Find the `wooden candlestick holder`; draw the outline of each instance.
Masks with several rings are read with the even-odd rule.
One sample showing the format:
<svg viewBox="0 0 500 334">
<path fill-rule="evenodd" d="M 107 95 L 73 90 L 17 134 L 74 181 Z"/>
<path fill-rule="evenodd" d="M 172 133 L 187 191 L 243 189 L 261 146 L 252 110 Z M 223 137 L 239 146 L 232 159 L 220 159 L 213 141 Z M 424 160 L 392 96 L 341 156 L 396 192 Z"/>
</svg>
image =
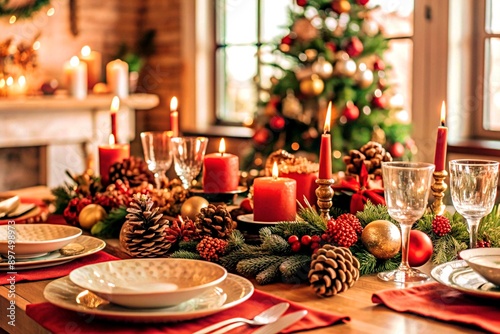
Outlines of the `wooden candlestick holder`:
<svg viewBox="0 0 500 334">
<path fill-rule="evenodd" d="M 320 212 L 320 216 L 327 222 L 330 218 L 329 212 L 332 205 L 332 200 L 334 192 L 331 186 L 334 182 L 334 179 L 318 179 L 315 181 L 318 186 L 315 192 L 317 198 L 317 202 Z"/>
<path fill-rule="evenodd" d="M 437 215 L 441 215 L 444 213 L 446 206 L 443 201 L 444 194 L 448 187 L 444 180 L 449 175 L 445 169 L 441 171 L 435 171 L 433 174 L 434 182 L 431 187 L 432 193 L 434 197 L 434 201 L 431 207 L 434 214 Z"/>
</svg>

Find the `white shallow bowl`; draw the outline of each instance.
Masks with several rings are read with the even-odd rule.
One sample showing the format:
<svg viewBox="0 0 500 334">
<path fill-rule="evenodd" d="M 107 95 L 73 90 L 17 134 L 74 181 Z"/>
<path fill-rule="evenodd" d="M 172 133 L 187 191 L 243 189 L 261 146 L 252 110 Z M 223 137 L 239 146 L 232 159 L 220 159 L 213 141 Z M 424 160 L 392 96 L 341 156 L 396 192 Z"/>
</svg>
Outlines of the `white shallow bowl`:
<svg viewBox="0 0 500 334">
<path fill-rule="evenodd" d="M 106 262 L 89 265 L 73 270 L 68 277 L 75 284 L 94 293 L 111 302 L 123 306 L 133 308 L 156 308 L 176 305 L 195 297 L 223 281 L 227 277 L 227 272 L 222 266 L 206 261 L 182 259 L 134 259 Z"/>
<path fill-rule="evenodd" d="M 471 268 L 487 280 L 492 283 L 500 287 L 500 248 L 476 248 L 472 249 L 468 249 L 460 252 L 461 259 L 464 259 Z"/>
<path fill-rule="evenodd" d="M 82 230 L 76 227 L 64 225 L 44 224 L 15 224 L 13 225 L 0 225 L 0 254 L 8 255 L 10 250 L 10 254 L 14 254 L 17 259 L 39 257 L 51 252 L 59 249 L 71 242 L 82 234 Z"/>
</svg>

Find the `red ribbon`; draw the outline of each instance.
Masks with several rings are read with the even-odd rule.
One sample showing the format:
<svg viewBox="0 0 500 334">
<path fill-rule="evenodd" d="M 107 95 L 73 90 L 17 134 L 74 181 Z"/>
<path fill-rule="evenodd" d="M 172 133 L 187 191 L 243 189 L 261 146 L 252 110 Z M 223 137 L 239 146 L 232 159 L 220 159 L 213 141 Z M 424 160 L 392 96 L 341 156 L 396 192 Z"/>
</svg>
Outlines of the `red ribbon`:
<svg viewBox="0 0 500 334">
<path fill-rule="evenodd" d="M 340 184 L 332 186 L 334 191 L 351 192 L 353 193 L 351 198 L 350 207 L 350 213 L 355 214 L 359 211 L 363 211 L 365 204 L 369 201 L 375 205 L 380 205 L 378 204 L 386 205 L 381 179 L 370 180 L 366 167 L 363 165 L 359 176 L 348 176 L 340 181 Z"/>
</svg>

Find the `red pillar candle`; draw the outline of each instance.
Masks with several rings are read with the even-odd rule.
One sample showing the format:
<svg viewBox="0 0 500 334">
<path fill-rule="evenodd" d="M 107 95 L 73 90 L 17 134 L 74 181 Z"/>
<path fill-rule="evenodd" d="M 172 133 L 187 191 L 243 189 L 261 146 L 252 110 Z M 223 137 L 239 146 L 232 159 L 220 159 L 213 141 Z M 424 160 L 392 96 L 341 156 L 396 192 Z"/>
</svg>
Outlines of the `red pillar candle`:
<svg viewBox="0 0 500 334">
<path fill-rule="evenodd" d="M 332 174 L 331 141 L 330 129 L 331 115 L 331 101 L 329 104 L 324 126 L 324 133 L 322 134 L 320 147 L 319 162 L 319 179 L 332 179 Z"/>
<path fill-rule="evenodd" d="M 173 133 L 173 137 L 178 137 L 179 135 L 179 129 L 178 110 L 177 112 L 178 105 L 178 101 L 176 97 L 175 96 L 171 98 L 170 107 L 170 111 L 171 109 L 170 116 L 170 124 L 171 130 Z"/>
<path fill-rule="evenodd" d="M 441 111 L 441 124 L 438 128 L 436 144 L 435 155 L 434 162 L 436 171 L 441 171 L 445 170 L 445 166 L 447 149 L 447 134 L 448 130 L 445 124 L 445 118 L 446 112 L 445 103 L 443 100 Z"/>
<path fill-rule="evenodd" d="M 110 111 L 111 121 L 111 133 L 114 137 L 114 141 L 118 141 L 117 124 L 117 113 L 120 107 L 120 101 L 118 96 L 114 96 L 112 100 Z"/>
<path fill-rule="evenodd" d="M 289 178 L 295 180 L 297 184 L 296 189 L 296 200 L 305 207 L 306 207 L 304 199 L 305 197 L 311 205 L 315 205 L 317 201 L 317 197 L 315 193 L 317 186 L 316 182 L 315 182 L 318 177 L 318 172 L 310 173 L 288 172 L 290 173 L 281 173 L 281 176 Z M 296 203 L 297 208 L 299 208 L 299 203 Z"/>
<path fill-rule="evenodd" d="M 236 155 L 225 153 L 225 142 L 222 137 L 219 147 L 219 153 L 213 153 L 205 155 L 203 163 L 203 169 L 202 180 L 204 192 L 209 193 L 223 193 L 233 191 L 238 188 L 239 180 L 239 159 Z"/>
<path fill-rule="evenodd" d="M 273 168 L 272 177 L 262 177 L 254 179 L 253 188 L 254 214 L 254 220 L 266 222 L 293 221 L 296 219 L 296 181 L 289 178 L 278 177 L 278 168 L 275 161 Z"/>
<path fill-rule="evenodd" d="M 109 182 L 109 169 L 114 163 L 123 161 L 125 159 L 130 157 L 130 144 L 115 144 L 114 137 L 112 133 L 110 136 L 109 145 L 101 145 L 98 147 L 99 161 L 99 168 L 101 179 L 103 185 L 107 186 Z"/>
</svg>

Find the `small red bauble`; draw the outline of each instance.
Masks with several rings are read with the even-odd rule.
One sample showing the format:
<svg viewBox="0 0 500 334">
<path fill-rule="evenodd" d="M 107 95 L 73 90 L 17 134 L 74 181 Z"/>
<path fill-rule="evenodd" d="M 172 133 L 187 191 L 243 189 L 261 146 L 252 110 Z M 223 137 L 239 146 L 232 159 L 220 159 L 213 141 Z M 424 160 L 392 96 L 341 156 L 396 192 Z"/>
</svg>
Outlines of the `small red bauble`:
<svg viewBox="0 0 500 334">
<path fill-rule="evenodd" d="M 351 101 L 347 102 L 345 107 L 343 110 L 342 114 L 345 118 L 346 116 L 347 121 L 354 121 L 358 119 L 360 114 L 360 112 L 357 106 Z"/>
<path fill-rule="evenodd" d="M 297 0 L 296 2 L 298 6 L 304 7 L 308 4 L 308 0 Z"/>
<path fill-rule="evenodd" d="M 373 107 L 383 109 L 385 108 L 387 104 L 387 100 L 386 96 L 382 94 L 383 95 L 377 96 L 373 96 L 372 101 L 372 103 Z"/>
<path fill-rule="evenodd" d="M 261 128 L 257 130 L 256 130 L 253 136 L 253 140 L 256 144 L 261 145 L 263 145 L 267 144 L 270 140 L 271 135 L 269 130 L 265 128 Z"/>
<path fill-rule="evenodd" d="M 357 0 L 357 3 L 360 5 L 364 6 L 370 1 L 368 0 Z"/>
<path fill-rule="evenodd" d="M 313 235 L 311 238 L 312 243 L 320 243 L 321 241 L 321 237 L 318 235 Z"/>
<path fill-rule="evenodd" d="M 301 237 L 301 241 L 302 245 L 307 246 L 311 244 L 312 239 L 310 235 L 304 235 Z"/>
<path fill-rule="evenodd" d="M 246 198 L 242 200 L 240 204 L 240 207 L 244 212 L 249 213 L 253 213 L 253 207 L 252 200 L 248 198 Z"/>
<path fill-rule="evenodd" d="M 293 244 L 299 241 L 299 240 L 298 236 L 294 235 L 291 235 L 288 239 L 288 243 L 291 244 Z"/>
<path fill-rule="evenodd" d="M 374 62 L 373 67 L 375 71 L 377 71 L 384 70 L 385 68 L 385 63 L 380 59 L 378 59 Z"/>
<path fill-rule="evenodd" d="M 293 40 L 291 36 L 289 35 L 287 35 L 283 37 L 281 41 L 281 44 L 290 45 L 292 44 Z"/>
<path fill-rule="evenodd" d="M 411 230 L 410 234 L 409 247 L 408 262 L 411 267 L 418 267 L 424 265 L 431 257 L 433 253 L 433 245 L 431 240 L 429 236 L 423 232 L 418 230 Z"/>
<path fill-rule="evenodd" d="M 396 142 L 390 147 L 389 152 L 393 158 L 399 158 L 403 156 L 405 152 L 405 148 L 403 144 L 399 142 Z"/>
<path fill-rule="evenodd" d="M 334 52 L 337 50 L 337 47 L 335 43 L 331 42 L 326 42 L 325 45 L 326 48 L 331 51 Z"/>
<path fill-rule="evenodd" d="M 351 58 L 352 57 L 356 57 L 360 55 L 363 51 L 364 47 L 362 42 L 356 37 L 352 37 L 350 41 L 348 43 L 345 48 L 345 50 Z"/>
<path fill-rule="evenodd" d="M 291 246 L 292 251 L 295 252 L 299 252 L 301 247 L 301 245 L 300 241 L 296 241 L 298 242 L 294 242 Z"/>
<path fill-rule="evenodd" d="M 270 124 L 269 122 L 271 128 L 276 131 L 281 131 L 285 126 L 285 120 L 283 117 L 279 116 L 275 115 L 277 116 L 273 116 L 270 120 Z"/>
</svg>

